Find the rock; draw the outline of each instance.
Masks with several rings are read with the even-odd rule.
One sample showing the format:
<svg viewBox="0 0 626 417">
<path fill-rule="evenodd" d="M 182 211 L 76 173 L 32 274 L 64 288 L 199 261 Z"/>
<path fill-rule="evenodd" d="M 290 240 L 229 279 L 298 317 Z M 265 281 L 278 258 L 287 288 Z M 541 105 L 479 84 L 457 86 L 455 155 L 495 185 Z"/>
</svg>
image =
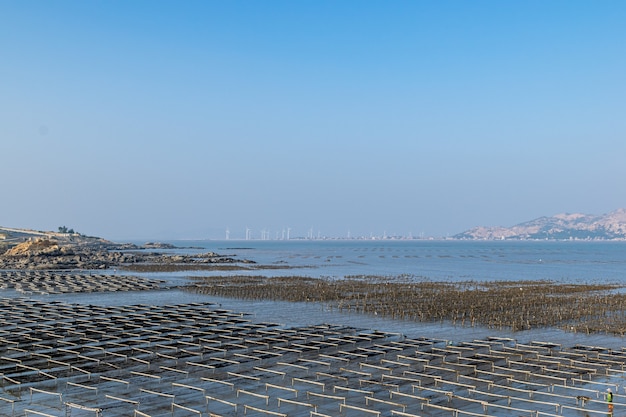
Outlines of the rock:
<svg viewBox="0 0 626 417">
<path fill-rule="evenodd" d="M 167 254 L 158 252 L 143 252 L 144 247 L 138 247 L 133 244 L 116 244 L 102 239 L 80 236 L 69 240 L 63 235 L 39 232 L 40 236 L 36 237 L 30 236 L 20 243 L 7 250 L 4 254 L 0 255 L 0 269 L 104 269 L 129 265 L 164 265 L 194 265 L 212 263 L 231 263 L 240 262 L 251 263 L 251 261 L 240 261 L 211 252 L 194 255 Z M 171 249 L 173 245 L 148 242 L 145 246 L 157 249 Z"/>
<path fill-rule="evenodd" d="M 4 256 L 19 256 L 37 253 L 40 252 L 46 252 L 50 253 L 59 249 L 58 242 L 49 239 L 39 238 L 35 238 L 37 239 L 32 239 L 19 244 L 5 252 Z"/>
<path fill-rule="evenodd" d="M 142 247 L 142 248 L 149 249 L 174 249 L 177 247 L 171 244 L 156 242 L 146 242 Z"/>
</svg>

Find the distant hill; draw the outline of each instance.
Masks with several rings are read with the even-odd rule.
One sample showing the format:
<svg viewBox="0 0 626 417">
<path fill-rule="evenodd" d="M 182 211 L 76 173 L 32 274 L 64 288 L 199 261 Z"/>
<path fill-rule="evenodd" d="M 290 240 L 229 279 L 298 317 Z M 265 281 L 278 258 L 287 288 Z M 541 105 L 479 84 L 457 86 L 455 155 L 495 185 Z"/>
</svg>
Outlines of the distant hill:
<svg viewBox="0 0 626 417">
<path fill-rule="evenodd" d="M 38 231 L 30 229 L 26 229 L 12 228 L 0 226 L 0 253 L 7 249 L 28 241 L 41 240 L 50 240 L 60 245 L 95 245 L 106 246 L 113 245 L 113 243 L 101 238 L 88 236 L 76 233 L 66 233 L 47 231 Z"/>
<path fill-rule="evenodd" d="M 521 240 L 565 240 L 569 239 L 588 240 L 626 240 L 626 209 L 622 208 L 610 213 L 598 216 L 583 214 L 560 214 L 550 217 L 542 217 L 510 227 L 477 227 L 456 235 L 452 238 L 459 239 L 482 240 L 500 240 L 504 239 Z"/>
</svg>

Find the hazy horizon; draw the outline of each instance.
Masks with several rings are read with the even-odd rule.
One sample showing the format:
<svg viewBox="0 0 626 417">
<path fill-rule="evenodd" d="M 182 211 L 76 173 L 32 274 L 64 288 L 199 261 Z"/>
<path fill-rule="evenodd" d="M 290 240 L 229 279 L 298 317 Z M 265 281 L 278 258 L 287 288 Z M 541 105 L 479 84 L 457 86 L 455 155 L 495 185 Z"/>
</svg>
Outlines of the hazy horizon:
<svg viewBox="0 0 626 417">
<path fill-rule="evenodd" d="M 206 235 L 202 236 L 194 235 L 173 237 L 169 235 L 158 236 L 154 234 L 145 236 L 135 236 L 113 237 L 100 235 L 96 237 L 112 240 L 142 243 L 155 240 L 160 241 L 249 241 L 296 240 L 422 240 L 446 240 L 454 238 L 458 234 L 478 228 L 497 228 L 502 227 L 507 228 L 520 226 L 525 223 L 540 220 L 536 219 L 529 219 L 513 225 L 476 225 L 453 234 L 443 235 L 427 235 L 423 233 L 415 234 L 411 232 L 394 234 L 389 234 L 385 231 L 381 234 L 370 232 L 369 234 L 355 235 L 349 231 L 344 235 L 322 234 L 320 229 L 299 230 L 287 227 L 278 230 L 264 229 L 256 230 L 249 228 L 243 230 L 217 229 Z M 599 215 L 595 213 L 557 213 L 552 216 L 540 216 L 549 218 L 562 216 L 581 215 L 596 217 L 623 212 L 626 208 L 619 208 L 608 213 L 603 213 Z M 90 236 L 82 231 L 74 229 L 65 225 L 56 228 L 42 229 L 34 229 L 30 227 L 22 228 L 42 232 L 62 232 L 62 227 L 69 233 L 78 233 Z M 14 229 L 8 225 L 0 225 L 0 228 Z M 588 236 L 581 240 L 588 240 L 592 237 Z M 462 241 L 468 237 L 461 237 Z M 546 240 L 542 236 L 540 240 Z M 537 239 L 531 237 L 530 240 Z"/>
<path fill-rule="evenodd" d="M 52 231 L 63 225 L 82 233 L 113 239 L 197 239 L 244 238 L 248 228 L 258 239 L 264 229 L 272 238 L 289 227 L 293 236 L 422 236 L 447 237 L 477 226 L 510 226 L 542 216 L 571 212 L 601 215 L 626 206 L 622 182 L 626 175 L 626 82 L 626 3 L 617 1 L 441 1 L 431 2 L 317 1 L 227 2 L 205 1 L 6 1 L 0 2 L 0 38 L 2 90 L 0 97 L 0 151 L 4 175 L 0 225 Z"/>
</svg>

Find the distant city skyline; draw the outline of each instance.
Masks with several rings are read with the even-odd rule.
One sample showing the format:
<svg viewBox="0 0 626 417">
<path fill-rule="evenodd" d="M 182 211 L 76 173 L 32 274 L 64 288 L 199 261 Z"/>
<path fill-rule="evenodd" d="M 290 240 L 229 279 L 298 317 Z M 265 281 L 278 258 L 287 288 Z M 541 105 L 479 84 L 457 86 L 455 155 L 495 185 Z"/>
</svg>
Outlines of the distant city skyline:
<svg viewBox="0 0 626 417">
<path fill-rule="evenodd" d="M 409 231 L 405 234 L 398 233 L 388 234 L 385 230 L 381 233 L 370 232 L 369 234 L 354 235 L 348 230 L 344 235 L 340 235 L 323 233 L 321 229 L 309 228 L 308 230 L 298 231 L 291 228 L 284 228 L 277 230 L 272 230 L 268 228 L 255 229 L 247 228 L 240 233 L 234 232 L 229 228 L 225 228 L 223 238 L 225 240 L 264 240 L 317 239 L 386 239 L 390 238 L 401 239 L 413 239 L 435 237 L 433 236 L 426 236 L 422 233 L 415 234 Z M 211 238 L 218 238 L 218 236 L 214 236 Z"/>
<path fill-rule="evenodd" d="M 2 88 L 0 99 L 0 153 L 3 173 L 0 225 L 51 231 L 64 224 L 79 232 L 115 240 L 143 240 L 223 238 L 246 238 L 274 237 L 290 227 L 290 236 L 450 236 L 479 225 L 509 226 L 538 217 L 567 212 L 602 214 L 626 206 L 623 180 L 626 176 L 626 81 L 626 2 L 568 0 L 515 2 L 446 0 L 426 2 L 320 1 L 225 2 L 192 0 L 184 2 L 151 1 L 111 2 L 8 0 L 0 2 L 0 37 Z"/>
</svg>

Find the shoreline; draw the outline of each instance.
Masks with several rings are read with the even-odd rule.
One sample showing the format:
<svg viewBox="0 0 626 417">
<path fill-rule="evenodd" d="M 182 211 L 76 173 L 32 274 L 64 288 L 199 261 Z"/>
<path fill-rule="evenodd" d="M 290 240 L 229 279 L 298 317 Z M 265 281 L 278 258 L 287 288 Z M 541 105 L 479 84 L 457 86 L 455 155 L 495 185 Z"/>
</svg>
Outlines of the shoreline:
<svg viewBox="0 0 626 417">
<path fill-rule="evenodd" d="M 601 412 L 607 408 L 602 399 L 607 386 L 615 390 L 615 411 L 626 411 L 623 376 L 626 358 L 621 337 L 568 333 L 549 327 L 523 331 L 455 326 L 446 321 L 415 322 L 352 311 L 341 313 L 320 299 L 304 302 L 238 298 L 189 293 L 180 287 L 193 279 L 177 268 L 178 276 L 158 280 L 159 273 L 146 273 L 139 277 L 127 275 L 119 264 L 115 271 L 35 270 L 3 271 L 0 277 L 6 295 L 13 290 L 18 297 L 4 297 L 0 291 L 0 339 L 1 401 L 11 406 L 11 414 L 53 416 L 74 411 L 114 417 L 140 416 L 163 417 L 175 411 L 202 416 L 242 416 L 249 413 L 300 417 L 345 415 L 420 416 L 426 409 L 430 416 L 446 416 L 451 413 L 511 413 L 543 411 Z M 373 289 L 389 288 L 389 282 L 378 282 Z M 180 263 L 181 255 L 170 255 Z M 238 265 L 226 263 L 226 270 Z M 251 288 L 260 284 L 253 279 Z"/>
</svg>

